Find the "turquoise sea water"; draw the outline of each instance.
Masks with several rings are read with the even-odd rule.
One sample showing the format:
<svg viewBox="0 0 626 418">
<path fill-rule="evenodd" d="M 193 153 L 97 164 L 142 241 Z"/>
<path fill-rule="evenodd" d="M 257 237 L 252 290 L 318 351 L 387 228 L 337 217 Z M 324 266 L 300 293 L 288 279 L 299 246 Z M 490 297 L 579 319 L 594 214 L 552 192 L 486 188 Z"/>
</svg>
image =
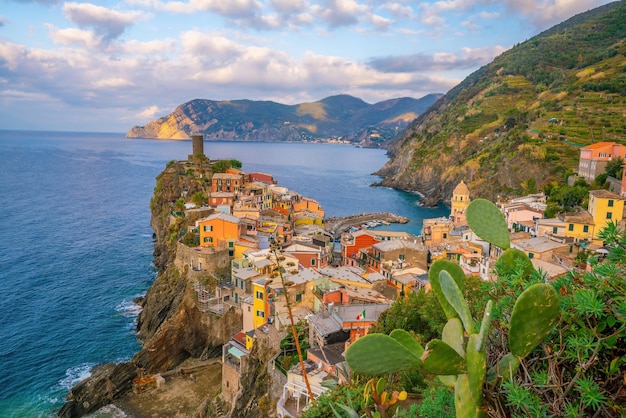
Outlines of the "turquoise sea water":
<svg viewBox="0 0 626 418">
<path fill-rule="evenodd" d="M 134 332 L 137 308 L 131 301 L 146 291 L 154 279 L 149 204 L 156 177 L 171 159 L 186 159 L 191 150 L 191 142 L 127 139 L 121 134 L 0 131 L 0 194 L 2 213 L 0 220 L 0 371 L 0 417 L 41 417 L 54 416 L 69 388 L 87 375 L 94 364 L 127 360 L 139 349 Z M 450 214 L 445 206 L 432 209 L 420 207 L 415 194 L 368 186 L 379 179 L 370 175 L 388 160 L 383 150 L 360 149 L 344 145 L 222 142 L 205 142 L 205 154 L 212 158 L 235 158 L 243 162 L 243 170 L 272 173 L 279 184 L 319 201 L 329 216 L 344 216 L 357 213 L 387 211 L 410 217 L 410 224 L 389 226 L 419 234 L 422 219 Z"/>
</svg>

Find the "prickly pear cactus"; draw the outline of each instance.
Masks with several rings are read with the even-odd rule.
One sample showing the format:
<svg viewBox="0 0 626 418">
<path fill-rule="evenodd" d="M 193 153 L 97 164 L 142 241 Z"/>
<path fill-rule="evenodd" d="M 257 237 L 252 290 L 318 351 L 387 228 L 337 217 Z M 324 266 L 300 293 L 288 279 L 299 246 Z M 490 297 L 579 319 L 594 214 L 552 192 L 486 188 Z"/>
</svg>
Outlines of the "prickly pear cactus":
<svg viewBox="0 0 626 418">
<path fill-rule="evenodd" d="M 497 263 L 502 274 L 509 275 L 513 273 L 518 268 L 522 268 L 522 277 L 527 278 L 531 276 L 535 269 L 530 259 L 525 252 L 515 248 L 510 248 L 503 252 L 503 253 L 498 260 Z"/>
<path fill-rule="evenodd" d="M 391 335 L 380 334 L 376 333 L 369 334 L 360 338 L 350 345 L 346 352 L 346 359 L 352 371 L 361 374 L 378 376 L 386 374 L 394 373 L 401 370 L 406 370 L 416 368 L 421 366 L 421 362 L 420 357 L 424 350 L 413 338 L 410 334 L 403 330 L 394 330 Z"/>
<path fill-rule="evenodd" d="M 441 288 L 439 273 L 443 270 L 447 271 L 455 281 L 459 289 L 463 292 L 464 286 L 465 275 L 462 269 L 458 264 L 448 260 L 437 260 L 430 266 L 428 274 L 429 276 L 429 281 L 434 292 L 445 314 L 448 319 L 458 317 L 458 315 L 453 307 L 448 302 Z"/>
<path fill-rule="evenodd" d="M 485 199 L 475 199 L 469 205 L 466 210 L 466 219 L 473 232 L 486 241 L 503 249 L 509 248 L 510 244 L 509 234 L 506 222 L 502 213 L 494 203 Z"/>
<path fill-rule="evenodd" d="M 456 375 L 465 373 L 466 369 L 466 361 L 464 357 L 460 356 L 456 350 L 442 340 L 434 339 L 429 342 L 421 358 L 423 365 L 423 367 L 427 372 L 439 375 Z"/>
<path fill-rule="evenodd" d="M 541 343 L 558 322 L 560 313 L 560 300 L 557 293 L 553 287 L 547 284 L 538 283 L 525 290 L 518 298 L 514 306 L 511 317 L 509 333 L 509 346 L 513 354 L 522 358 L 528 355 L 537 345 Z"/>
</svg>

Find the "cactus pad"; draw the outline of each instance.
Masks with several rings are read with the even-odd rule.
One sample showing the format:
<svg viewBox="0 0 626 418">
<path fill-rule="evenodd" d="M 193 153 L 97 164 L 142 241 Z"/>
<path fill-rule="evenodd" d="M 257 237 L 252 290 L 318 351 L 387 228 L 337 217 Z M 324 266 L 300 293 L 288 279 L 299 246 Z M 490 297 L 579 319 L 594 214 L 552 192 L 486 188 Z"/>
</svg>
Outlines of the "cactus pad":
<svg viewBox="0 0 626 418">
<path fill-rule="evenodd" d="M 390 337 L 394 339 L 401 344 L 408 350 L 413 353 L 416 357 L 420 357 L 423 353 L 424 349 L 417 341 L 413 336 L 406 331 L 402 329 L 396 329 L 391 332 Z"/>
<path fill-rule="evenodd" d="M 510 245 L 509 234 L 506 222 L 502 213 L 495 204 L 488 200 L 484 199 L 475 199 L 469 205 L 466 210 L 466 217 L 469 225 L 473 232 L 486 241 L 503 249 L 507 249 Z"/>
<path fill-rule="evenodd" d="M 436 260 L 431 266 L 428 273 L 429 277 L 429 281 L 434 292 L 448 319 L 457 317 L 457 314 L 453 307 L 448 303 L 441 289 L 439 274 L 442 270 L 446 270 L 454 279 L 459 289 L 463 292 L 464 286 L 465 275 L 462 269 L 458 264 L 451 261 L 441 259 L 443 260 Z"/>
<path fill-rule="evenodd" d="M 452 277 L 446 270 L 442 270 L 439 274 L 439 279 L 441 290 L 449 304 L 453 307 L 461 321 L 465 329 L 468 334 L 473 332 L 473 323 L 469 309 L 461 291 Z"/>
<path fill-rule="evenodd" d="M 522 277 L 526 278 L 530 277 L 535 270 L 530 259 L 525 252 L 514 248 L 509 248 L 501 255 L 497 262 L 500 271 L 504 274 L 508 275 L 513 273 L 516 269 L 521 268 L 522 270 Z"/>
<path fill-rule="evenodd" d="M 444 327 L 442 333 L 442 340 L 455 349 L 460 356 L 465 356 L 464 343 L 464 333 L 463 328 L 461 322 L 458 318 L 450 318 Z"/>
<path fill-rule="evenodd" d="M 525 290 L 518 298 L 514 306 L 511 317 L 509 335 L 509 345 L 512 353 L 519 357 L 525 357 L 539 344 L 544 340 L 547 335 L 559 321 L 560 305 L 559 296 L 553 287 L 547 284 L 538 283 Z"/>
<path fill-rule="evenodd" d="M 435 339 L 429 342 L 421 358 L 424 370 L 430 373 L 441 375 L 456 375 L 465 373 L 466 369 L 466 360 L 458 354 L 453 348 L 443 341 Z"/>
<path fill-rule="evenodd" d="M 419 355 L 410 351 L 402 344 L 393 338 L 383 334 L 374 333 L 361 337 L 349 346 L 346 352 L 346 359 L 351 370 L 357 373 L 377 376 L 414 368 L 419 367 L 421 363 Z"/>
</svg>

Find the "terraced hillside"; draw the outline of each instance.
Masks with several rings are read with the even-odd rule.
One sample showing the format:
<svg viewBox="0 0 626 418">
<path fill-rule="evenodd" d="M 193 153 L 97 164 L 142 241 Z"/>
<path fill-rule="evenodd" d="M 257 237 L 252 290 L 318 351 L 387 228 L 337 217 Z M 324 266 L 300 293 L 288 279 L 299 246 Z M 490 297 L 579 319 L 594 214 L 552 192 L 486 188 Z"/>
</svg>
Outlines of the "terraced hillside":
<svg viewBox="0 0 626 418">
<path fill-rule="evenodd" d="M 577 168 L 580 145 L 603 141 L 626 142 L 626 3 L 622 0 L 576 16 L 503 53 L 491 63 L 478 70 L 449 92 L 411 125 L 404 136 L 389 146 L 391 161 L 377 173 L 385 177 L 381 185 L 423 192 L 430 203 L 449 199 L 453 188 L 462 178 L 468 183 L 473 195 L 494 199 L 499 195 L 517 195 L 539 187 L 552 180 L 562 181 Z"/>
</svg>

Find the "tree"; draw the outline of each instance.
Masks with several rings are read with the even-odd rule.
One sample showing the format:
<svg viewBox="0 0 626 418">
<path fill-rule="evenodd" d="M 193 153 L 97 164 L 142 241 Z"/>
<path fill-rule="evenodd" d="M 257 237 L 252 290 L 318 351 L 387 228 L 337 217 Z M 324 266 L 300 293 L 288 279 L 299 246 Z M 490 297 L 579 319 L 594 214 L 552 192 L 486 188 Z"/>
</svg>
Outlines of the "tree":
<svg viewBox="0 0 626 418">
<path fill-rule="evenodd" d="M 207 202 L 207 198 L 204 196 L 203 192 L 200 191 L 193 194 L 191 199 L 194 204 L 198 206 L 201 206 Z"/>
<path fill-rule="evenodd" d="M 605 171 L 608 176 L 613 177 L 619 180 L 622 178 L 623 171 L 622 167 L 625 161 L 620 157 L 616 157 L 618 158 L 611 159 L 607 164 Z"/>
</svg>

